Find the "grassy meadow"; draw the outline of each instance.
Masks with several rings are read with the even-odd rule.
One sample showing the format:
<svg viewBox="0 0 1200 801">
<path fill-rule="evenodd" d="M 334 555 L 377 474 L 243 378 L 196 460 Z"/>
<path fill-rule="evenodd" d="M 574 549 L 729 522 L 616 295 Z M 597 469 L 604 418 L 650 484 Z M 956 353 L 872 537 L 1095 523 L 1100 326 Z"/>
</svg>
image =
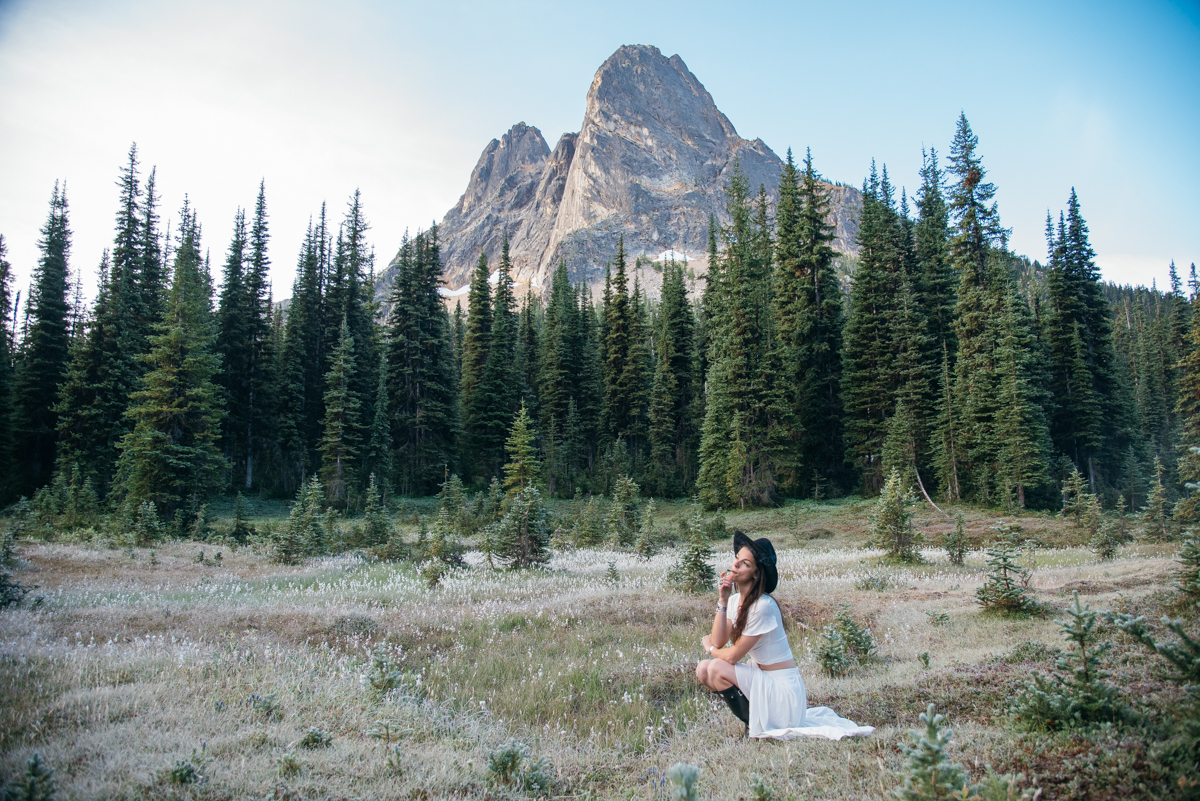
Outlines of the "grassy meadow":
<svg viewBox="0 0 1200 801">
<path fill-rule="evenodd" d="M 413 562 L 386 562 L 359 551 L 286 566 L 273 561 L 270 542 L 174 541 L 140 549 L 75 535 L 18 540 L 12 577 L 33 592 L 0 612 L 0 777 L 17 776 L 35 751 L 53 771 L 60 798 L 347 799 L 670 798 L 665 771 L 678 761 L 699 765 L 698 798 L 750 798 L 754 774 L 776 799 L 880 799 L 903 782 L 902 743 L 930 702 L 955 728 L 951 756 L 978 776 L 988 764 L 1001 773 L 1019 773 L 1046 798 L 1162 798 L 1149 758 L 1153 743 L 1146 726 L 1052 735 L 1019 730 L 1006 710 L 1015 690 L 1037 673 L 1049 673 L 1064 643 L 1054 622 L 1077 593 L 1094 608 L 1196 619 L 1174 590 L 1177 545 L 1134 541 L 1103 562 L 1084 545 L 1087 535 L 1068 521 L 1038 513 L 1003 519 L 1020 525 L 1034 595 L 1055 610 L 1046 617 L 1010 619 L 983 613 L 975 600 L 998 515 L 963 507 L 972 548 L 960 567 L 935 546 L 953 524 L 926 506 L 916 510 L 926 564 L 897 567 L 865 547 L 872 502 L 844 499 L 726 515 L 726 525 L 773 538 L 779 553 L 778 592 L 811 706 L 824 705 L 878 731 L 860 740 L 753 741 L 741 738 L 742 724 L 695 685 L 694 671 L 716 596 L 673 591 L 665 578 L 681 551 L 670 543 L 647 561 L 629 550 L 557 549 L 547 567 L 520 571 L 491 570 L 476 551 L 431 589 Z M 1152 721 L 1178 704 L 1183 692 L 1166 680 L 1161 661 L 1114 631 L 1105 667 L 1144 719 Z M 875 635 L 878 659 L 840 679 L 823 676 L 816 659 L 819 636 L 843 602 Z M 691 507 L 670 501 L 656 506 L 661 530 L 672 533 Z M 394 518 L 412 539 L 429 502 L 414 501 Z M 280 523 L 286 504 L 254 503 L 255 524 Z M 538 781 L 505 783 L 504 752 Z M 714 542 L 714 566 L 728 562 L 728 539 Z M 218 510 L 215 528 L 227 523 L 233 507 Z"/>
</svg>

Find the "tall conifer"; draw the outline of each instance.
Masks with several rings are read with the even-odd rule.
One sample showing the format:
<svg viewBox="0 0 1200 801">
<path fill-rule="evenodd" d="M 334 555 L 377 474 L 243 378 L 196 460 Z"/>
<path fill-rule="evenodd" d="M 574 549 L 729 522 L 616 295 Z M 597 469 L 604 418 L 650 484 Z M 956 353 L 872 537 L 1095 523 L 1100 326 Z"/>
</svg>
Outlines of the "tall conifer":
<svg viewBox="0 0 1200 801">
<path fill-rule="evenodd" d="M 440 249 L 436 226 L 403 244 L 392 297 L 392 309 L 389 325 L 388 379 L 394 467 L 398 490 L 403 493 L 428 493 L 445 480 L 446 471 L 456 471 L 456 450 L 459 437 L 459 382 L 452 353 L 450 321 L 437 291 L 442 275 Z"/>
<path fill-rule="evenodd" d="M 66 375 L 69 359 L 68 307 L 70 231 L 66 190 L 56 183 L 50 205 L 49 217 L 42 229 L 38 244 L 41 254 L 34 272 L 30 296 L 27 300 L 29 323 L 16 373 L 13 402 L 14 419 L 13 424 L 20 467 L 17 473 L 21 493 L 28 494 L 48 482 L 55 467 L 58 419 L 54 409 L 58 388 Z"/>
<path fill-rule="evenodd" d="M 324 432 L 320 445 L 322 455 L 321 476 L 331 502 L 345 509 L 357 483 L 357 468 L 362 438 L 361 423 L 361 403 L 354 388 L 357 382 L 354 374 L 356 367 L 354 338 L 350 332 L 349 324 L 344 316 L 336 346 L 330 356 L 330 369 L 326 376 Z"/>
<path fill-rule="evenodd" d="M 151 340 L 152 349 L 145 361 L 149 368 L 138 391 L 132 394 L 128 417 L 134 427 L 120 442 L 119 492 L 128 505 L 135 507 L 146 501 L 153 502 L 159 513 L 168 519 L 178 511 L 186 515 L 197 510 L 202 503 L 220 488 L 221 472 L 228 467 L 217 446 L 222 411 L 219 391 L 213 380 L 220 366 L 213 347 L 216 330 L 211 307 L 212 287 L 207 265 L 201 257 L 200 229 L 194 212 L 184 200 L 173 267 L 173 283 L 167 299 L 167 313 Z"/>
</svg>

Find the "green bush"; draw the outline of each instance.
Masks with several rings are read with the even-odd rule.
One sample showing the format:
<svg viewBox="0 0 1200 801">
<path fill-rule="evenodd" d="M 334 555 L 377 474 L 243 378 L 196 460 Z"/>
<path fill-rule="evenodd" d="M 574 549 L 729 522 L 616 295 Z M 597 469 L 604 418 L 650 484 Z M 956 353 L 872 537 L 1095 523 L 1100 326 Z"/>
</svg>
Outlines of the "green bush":
<svg viewBox="0 0 1200 801">
<path fill-rule="evenodd" d="M 1056 668 L 1062 673 L 1044 677 L 1038 674 L 1016 697 L 1010 710 L 1027 729 L 1049 731 L 1082 728 L 1106 722 L 1115 723 L 1128 719 L 1129 711 L 1116 689 L 1103 681 L 1109 674 L 1101 668 L 1101 658 L 1112 647 L 1110 642 L 1101 642 L 1096 627 L 1099 613 L 1082 603 L 1076 591 L 1073 606 L 1067 609 L 1068 618 L 1055 621 L 1072 648 L 1056 660 Z"/>
</svg>

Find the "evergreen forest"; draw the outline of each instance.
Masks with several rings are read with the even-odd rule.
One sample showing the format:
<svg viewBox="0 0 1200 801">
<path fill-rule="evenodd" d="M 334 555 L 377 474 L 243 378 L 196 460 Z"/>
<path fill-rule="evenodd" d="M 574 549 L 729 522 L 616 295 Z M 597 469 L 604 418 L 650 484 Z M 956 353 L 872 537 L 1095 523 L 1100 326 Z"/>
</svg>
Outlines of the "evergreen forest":
<svg viewBox="0 0 1200 801">
<path fill-rule="evenodd" d="M 710 221 L 707 276 L 677 262 L 663 263 L 661 297 L 648 296 L 621 245 L 611 257 L 598 298 L 560 266 L 545 292 L 518 297 L 506 244 L 497 264 L 480 255 L 463 304 L 447 309 L 437 226 L 403 239 L 389 293 L 379 300 L 367 216 L 357 191 L 338 215 L 321 206 L 299 244 L 290 300 L 272 299 L 268 272 L 280 249 L 272 243 L 265 185 L 215 249 L 188 201 L 165 223 L 153 171 L 143 172 L 134 145 L 119 173 L 113 244 L 101 257 L 95 303 L 85 303 L 73 256 L 66 186 L 54 186 L 31 285 L 21 297 L 0 244 L 0 505 L 25 497 L 78 520 L 120 512 L 181 532 L 212 497 L 242 493 L 293 499 L 318 486 L 322 504 L 355 515 L 374 494 L 431 495 L 451 481 L 480 491 L 496 480 L 559 498 L 622 493 L 631 479 L 645 496 L 697 498 L 709 510 L 777 506 L 787 499 L 879 494 L 894 470 L 917 497 L 1003 509 L 1056 509 L 1085 489 L 1109 509 L 1147 510 L 1181 522 L 1196 522 L 1200 456 L 1200 291 L 1194 263 L 1183 280 L 1173 263 L 1166 288 L 1117 286 L 1100 281 L 1081 200 L 1072 189 L 1046 221 L 1047 253 L 1037 261 L 1011 252 L 975 134 L 961 115 L 947 157 L 924 151 L 920 185 L 911 197 L 873 163 L 863 184 L 856 257 L 835 253 L 827 187 L 808 153 L 799 164 L 788 154 L 774 203 L 736 171 L 727 188 L 728 226 Z"/>
</svg>

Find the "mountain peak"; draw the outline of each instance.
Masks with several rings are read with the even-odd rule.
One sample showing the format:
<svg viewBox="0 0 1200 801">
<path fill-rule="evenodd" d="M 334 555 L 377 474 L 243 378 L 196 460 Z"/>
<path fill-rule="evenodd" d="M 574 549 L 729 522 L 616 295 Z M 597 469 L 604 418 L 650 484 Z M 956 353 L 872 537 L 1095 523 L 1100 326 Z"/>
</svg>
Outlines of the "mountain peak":
<svg viewBox="0 0 1200 801">
<path fill-rule="evenodd" d="M 541 290 L 549 286 L 549 276 L 560 262 L 566 262 L 572 280 L 597 285 L 623 236 L 631 264 L 648 292 L 658 294 L 662 280 L 654 259 L 665 253 L 686 257 L 694 273 L 703 274 L 707 267 L 706 245 L 710 215 L 728 225 L 725 190 L 736 163 L 752 188 L 764 185 L 773 204 L 782 167 L 780 158 L 760 140 L 744 141 L 679 55 L 665 57 L 656 46 L 624 45 L 598 68 L 587 94 L 586 110 L 579 132 L 564 134 L 552 152 L 537 128 L 519 122 L 484 148 L 463 195 L 439 225 L 445 282 L 452 290 L 466 283 L 481 252 L 494 264 L 507 235 L 516 282 Z M 831 187 L 838 250 L 852 251 L 861 199 L 856 189 Z M 379 289 L 384 292 L 394 271 L 390 264 Z"/>
</svg>

